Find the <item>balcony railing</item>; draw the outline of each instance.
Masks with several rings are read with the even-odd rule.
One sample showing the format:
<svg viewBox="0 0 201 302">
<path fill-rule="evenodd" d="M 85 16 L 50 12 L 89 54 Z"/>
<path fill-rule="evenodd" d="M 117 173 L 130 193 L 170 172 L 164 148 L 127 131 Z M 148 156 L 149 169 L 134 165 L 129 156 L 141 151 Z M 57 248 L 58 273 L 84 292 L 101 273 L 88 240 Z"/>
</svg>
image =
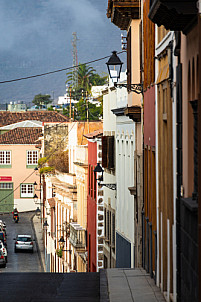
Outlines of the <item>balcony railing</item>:
<svg viewBox="0 0 201 302">
<path fill-rule="evenodd" d="M 86 246 L 85 231 L 78 223 L 73 222 L 71 223 L 70 224 L 70 235 L 69 240 L 72 245 L 78 250 L 82 250 L 81 251 L 85 250 Z"/>
</svg>

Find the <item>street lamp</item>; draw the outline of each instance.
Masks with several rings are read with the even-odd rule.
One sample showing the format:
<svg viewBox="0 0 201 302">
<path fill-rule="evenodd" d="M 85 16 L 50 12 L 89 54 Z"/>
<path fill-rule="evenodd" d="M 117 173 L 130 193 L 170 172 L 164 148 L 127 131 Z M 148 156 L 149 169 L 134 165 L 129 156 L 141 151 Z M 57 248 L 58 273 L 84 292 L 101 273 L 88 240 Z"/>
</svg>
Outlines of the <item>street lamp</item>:
<svg viewBox="0 0 201 302">
<path fill-rule="evenodd" d="M 123 63 L 117 55 L 117 52 L 115 51 L 113 51 L 111 56 L 106 64 L 108 68 L 109 75 L 110 77 L 114 83 L 114 84 L 117 83 L 117 82 L 120 77 L 120 75 Z"/>
<path fill-rule="evenodd" d="M 118 80 L 119 80 L 122 67 L 123 63 L 118 56 L 116 51 L 113 51 L 111 56 L 106 64 L 108 68 L 110 78 L 112 79 L 115 87 L 123 88 L 123 87 L 128 89 L 128 91 L 130 91 L 134 92 L 138 94 L 143 94 L 143 85 L 142 83 L 136 84 L 118 84 Z"/>
<path fill-rule="evenodd" d="M 38 199 L 38 197 L 35 193 L 34 195 L 33 199 L 34 197 L 34 202 L 37 203 Z"/>
<path fill-rule="evenodd" d="M 43 227 L 46 231 L 48 229 L 46 228 L 50 225 L 46 222 L 48 221 L 46 219 L 43 225 Z"/>
<path fill-rule="evenodd" d="M 116 184 L 112 184 L 106 183 L 108 184 L 101 183 L 103 180 L 103 173 L 104 171 L 101 165 L 99 164 L 101 163 L 97 163 L 97 164 L 94 170 L 95 177 L 96 181 L 98 181 L 98 185 L 100 186 L 104 186 L 112 190 L 116 190 Z M 96 172 L 101 173 L 102 173 L 101 178 L 100 176 L 97 180 L 96 175 L 95 173 L 98 173 Z"/>
<path fill-rule="evenodd" d="M 62 249 L 64 248 L 64 245 L 65 241 L 63 236 L 61 236 L 58 242 L 60 244 L 61 244 L 62 251 L 66 251 L 67 252 L 72 253 L 72 250 L 66 250 Z"/>
<path fill-rule="evenodd" d="M 37 209 L 36 208 L 35 212 L 38 217 L 39 215 L 40 217 L 41 211 L 38 206 Z"/>
<path fill-rule="evenodd" d="M 94 173 L 96 175 L 95 173 L 102 173 L 102 175 L 97 179 L 95 180 L 98 181 L 96 180 L 103 181 L 103 169 L 100 164 L 101 163 L 97 163 L 97 164 L 94 170 Z"/>
</svg>

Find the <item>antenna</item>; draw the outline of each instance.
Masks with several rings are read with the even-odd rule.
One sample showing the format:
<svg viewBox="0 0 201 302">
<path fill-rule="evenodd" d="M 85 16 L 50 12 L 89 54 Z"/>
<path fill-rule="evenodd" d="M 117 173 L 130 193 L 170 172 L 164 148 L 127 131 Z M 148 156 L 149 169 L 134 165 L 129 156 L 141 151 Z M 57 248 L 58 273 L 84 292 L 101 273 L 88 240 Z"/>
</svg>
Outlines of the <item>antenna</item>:
<svg viewBox="0 0 201 302">
<path fill-rule="evenodd" d="M 72 42 L 73 52 L 72 50 L 73 54 L 73 74 L 72 85 L 73 87 L 77 87 L 78 85 L 78 67 L 76 67 L 78 64 L 77 47 L 77 40 L 78 42 L 77 33 L 75 32 L 72 33 L 73 37 Z"/>
</svg>

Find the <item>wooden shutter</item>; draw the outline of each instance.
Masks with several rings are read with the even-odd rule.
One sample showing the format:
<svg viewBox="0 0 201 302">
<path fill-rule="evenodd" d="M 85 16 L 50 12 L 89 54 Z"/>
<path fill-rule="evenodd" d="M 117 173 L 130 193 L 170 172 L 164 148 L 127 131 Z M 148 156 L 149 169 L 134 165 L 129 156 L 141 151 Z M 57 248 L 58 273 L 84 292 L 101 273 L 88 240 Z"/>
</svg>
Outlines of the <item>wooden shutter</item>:
<svg viewBox="0 0 201 302">
<path fill-rule="evenodd" d="M 113 212 L 112 217 L 112 245 L 115 246 L 115 215 Z"/>
<path fill-rule="evenodd" d="M 90 182 L 91 178 L 91 166 L 89 163 L 88 170 L 88 193 L 90 196 L 90 192 L 91 180 Z"/>
<path fill-rule="evenodd" d="M 91 191 L 90 194 L 93 199 L 93 174 L 94 174 L 93 170 L 93 166 L 91 166 L 91 178 L 90 183 L 91 181 L 90 186 Z"/>
<path fill-rule="evenodd" d="M 108 167 L 109 169 L 114 168 L 114 136 L 109 136 L 108 139 Z"/>
<path fill-rule="evenodd" d="M 102 167 L 107 168 L 107 136 L 102 136 Z"/>
<path fill-rule="evenodd" d="M 131 84 L 131 69 L 132 71 L 131 66 L 131 28 L 130 28 L 127 35 L 127 79 L 128 89 L 129 91 L 129 87 Z"/>
<path fill-rule="evenodd" d="M 107 217 L 106 212 L 107 214 L 106 209 L 105 207 L 104 210 L 104 235 L 106 239 L 107 233 Z"/>
</svg>

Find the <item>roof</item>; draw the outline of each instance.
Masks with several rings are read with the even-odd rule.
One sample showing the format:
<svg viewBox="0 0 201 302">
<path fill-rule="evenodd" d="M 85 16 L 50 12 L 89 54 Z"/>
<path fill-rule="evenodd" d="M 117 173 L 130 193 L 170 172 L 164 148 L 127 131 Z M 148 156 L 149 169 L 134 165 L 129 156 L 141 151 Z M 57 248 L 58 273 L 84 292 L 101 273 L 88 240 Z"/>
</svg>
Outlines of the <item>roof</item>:
<svg viewBox="0 0 201 302">
<path fill-rule="evenodd" d="M 49 123 L 54 122 L 68 122 L 69 120 L 69 118 L 55 111 L 37 111 L 39 110 L 35 111 L 17 112 L 4 111 L 0 111 L 0 127 L 28 120 L 34 121 L 49 122 Z"/>
<path fill-rule="evenodd" d="M 24 121 L 8 125 L 1 127 L 0 126 L 0 130 L 11 130 L 15 128 L 21 127 L 25 128 L 23 127 L 42 127 L 42 122 L 40 121 L 36 121 L 26 120 Z"/>
<path fill-rule="evenodd" d="M 27 128 L 16 128 L 5 133 L 1 135 L 0 136 L 0 144 L 10 144 L 8 145 L 15 144 L 35 144 L 36 140 L 42 135 L 42 128 L 36 128 L 30 127 L 32 128 L 25 127 Z"/>
<path fill-rule="evenodd" d="M 101 137 L 103 135 L 103 131 L 101 130 L 97 130 L 91 133 L 86 134 L 84 135 L 87 139 L 91 139 Z"/>
</svg>

